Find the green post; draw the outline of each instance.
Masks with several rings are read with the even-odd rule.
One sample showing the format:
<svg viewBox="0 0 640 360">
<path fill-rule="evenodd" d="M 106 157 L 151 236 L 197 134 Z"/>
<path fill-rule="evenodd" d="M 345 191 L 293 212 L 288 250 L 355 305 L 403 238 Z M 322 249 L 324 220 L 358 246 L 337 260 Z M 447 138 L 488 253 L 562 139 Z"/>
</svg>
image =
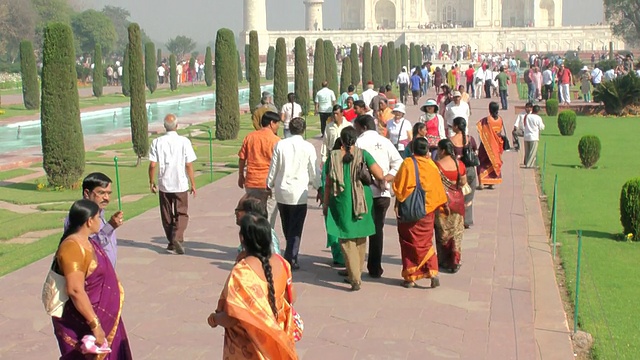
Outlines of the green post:
<svg viewBox="0 0 640 360">
<path fill-rule="evenodd" d="M 212 137 L 212 129 L 210 128 L 208 129 L 209 139 L 209 149 L 210 177 L 210 182 L 213 182 L 213 156 Z"/>
<path fill-rule="evenodd" d="M 578 244 L 577 263 L 576 278 L 576 282 L 574 314 L 574 334 L 577 332 L 578 326 L 579 300 L 580 286 L 581 259 L 582 241 L 582 231 L 578 229 Z"/>
<path fill-rule="evenodd" d="M 546 194 L 545 187 L 546 164 L 547 160 L 547 144 L 545 141 L 543 155 L 543 160 L 541 176 L 541 185 L 543 194 L 547 195 Z"/>
<path fill-rule="evenodd" d="M 118 163 L 118 158 L 116 155 L 114 158 L 115 169 L 116 179 L 116 187 L 118 202 L 118 207 L 119 211 L 122 211 L 121 192 L 120 189 L 119 170 Z"/>
<path fill-rule="evenodd" d="M 554 184 L 553 198 L 552 215 L 552 221 L 551 225 L 553 250 L 552 255 L 553 255 L 552 259 L 554 262 L 556 257 L 557 241 L 557 225 L 556 221 L 557 217 L 557 197 L 558 181 L 558 177 L 556 173 Z"/>
</svg>

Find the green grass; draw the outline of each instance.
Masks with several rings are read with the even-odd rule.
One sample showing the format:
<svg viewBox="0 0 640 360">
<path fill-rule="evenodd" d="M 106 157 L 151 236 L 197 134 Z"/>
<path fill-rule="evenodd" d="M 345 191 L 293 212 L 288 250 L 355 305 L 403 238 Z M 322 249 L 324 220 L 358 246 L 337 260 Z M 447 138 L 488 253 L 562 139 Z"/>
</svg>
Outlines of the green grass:
<svg viewBox="0 0 640 360">
<path fill-rule="evenodd" d="M 577 256 L 577 230 L 583 230 L 583 242 L 579 310 L 579 327 L 595 337 L 594 359 L 640 359 L 640 334 L 638 328 L 637 302 L 640 297 L 640 269 L 637 265 L 640 257 L 640 244 L 618 241 L 623 230 L 619 218 L 619 200 L 621 188 L 627 180 L 639 176 L 640 162 L 640 146 L 636 135 L 640 130 L 640 118 L 628 118 L 578 117 L 575 134 L 570 137 L 560 136 L 555 118 L 546 117 L 544 122 L 547 126 L 541 137 L 538 156 L 541 165 L 545 143 L 547 147 L 546 173 L 544 187 L 552 202 L 554 176 L 558 174 L 557 225 L 557 240 L 561 243 L 560 254 L 565 268 L 567 287 L 572 299 L 574 299 Z M 578 155 L 577 145 L 581 137 L 588 134 L 597 134 L 602 142 L 602 153 L 596 169 L 583 169 Z"/>
<path fill-rule="evenodd" d="M 33 173 L 34 172 L 26 169 L 12 169 L 14 170 L 3 171 L 5 172 L 0 172 L 0 181 L 8 180 L 9 179 L 16 178 L 21 176 L 28 175 Z"/>
<path fill-rule="evenodd" d="M 0 241 L 12 239 L 28 232 L 44 230 L 50 229 L 62 226 L 65 214 L 61 213 L 38 213 L 20 214 L 4 209 L 0 209 L 0 226 L 3 230 L 0 234 Z"/>
</svg>

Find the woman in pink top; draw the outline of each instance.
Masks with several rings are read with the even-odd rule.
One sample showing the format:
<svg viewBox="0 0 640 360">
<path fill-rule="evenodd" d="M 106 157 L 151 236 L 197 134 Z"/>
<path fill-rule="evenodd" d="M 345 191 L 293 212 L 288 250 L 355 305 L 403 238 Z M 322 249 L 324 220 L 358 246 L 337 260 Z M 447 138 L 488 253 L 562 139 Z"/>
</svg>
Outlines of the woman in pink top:
<svg viewBox="0 0 640 360">
<path fill-rule="evenodd" d="M 444 123 L 444 119 L 438 112 L 438 103 L 433 99 L 428 99 L 426 103 L 420 109 L 425 113 L 420 117 L 419 122 L 424 123 L 426 127 L 426 138 L 429 144 L 429 148 L 432 153 L 432 158 L 435 157 L 437 149 L 438 143 L 441 139 L 445 139 L 446 135 Z"/>
<path fill-rule="evenodd" d="M 534 67 L 532 73 L 531 71 L 530 76 L 535 88 L 535 97 L 537 101 L 541 101 L 542 97 L 541 93 L 542 83 L 542 73 L 541 73 L 539 68 L 538 67 Z"/>
</svg>

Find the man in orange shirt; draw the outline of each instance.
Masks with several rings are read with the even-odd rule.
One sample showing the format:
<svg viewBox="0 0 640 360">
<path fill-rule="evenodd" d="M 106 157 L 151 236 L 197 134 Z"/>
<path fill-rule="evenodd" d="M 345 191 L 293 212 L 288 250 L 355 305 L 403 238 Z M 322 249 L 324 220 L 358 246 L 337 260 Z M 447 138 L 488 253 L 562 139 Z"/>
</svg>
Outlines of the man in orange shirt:
<svg viewBox="0 0 640 360">
<path fill-rule="evenodd" d="M 245 189 L 246 193 L 251 196 L 266 201 L 269 218 L 272 228 L 274 227 L 277 215 L 277 210 L 276 203 L 267 187 L 267 179 L 274 149 L 280 138 L 276 135 L 279 127 L 280 117 L 276 112 L 267 111 L 261 118 L 261 122 L 262 128 L 251 133 L 244 138 L 242 146 L 238 154 L 239 158 L 239 171 L 238 186 Z"/>
</svg>

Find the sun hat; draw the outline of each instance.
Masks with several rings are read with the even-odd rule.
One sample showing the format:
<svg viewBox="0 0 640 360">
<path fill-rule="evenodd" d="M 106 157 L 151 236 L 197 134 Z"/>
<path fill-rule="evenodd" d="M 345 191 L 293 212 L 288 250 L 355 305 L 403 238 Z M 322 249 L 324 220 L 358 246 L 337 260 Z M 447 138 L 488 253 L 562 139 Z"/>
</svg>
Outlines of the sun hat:
<svg viewBox="0 0 640 360">
<path fill-rule="evenodd" d="M 426 108 L 431 106 L 435 107 L 435 112 L 438 112 L 439 107 L 438 106 L 438 105 L 434 99 L 428 99 L 425 104 L 421 106 L 420 110 L 426 113 Z"/>
<path fill-rule="evenodd" d="M 400 103 L 397 103 L 393 109 L 393 112 L 399 112 L 403 114 L 403 115 L 406 114 L 406 109 L 404 104 Z"/>
<path fill-rule="evenodd" d="M 452 97 L 460 97 L 462 96 L 460 92 L 461 91 L 453 91 L 452 93 Z"/>
<path fill-rule="evenodd" d="M 587 65 L 586 65 L 580 70 L 584 71 L 588 71 L 589 69 Z"/>
</svg>

